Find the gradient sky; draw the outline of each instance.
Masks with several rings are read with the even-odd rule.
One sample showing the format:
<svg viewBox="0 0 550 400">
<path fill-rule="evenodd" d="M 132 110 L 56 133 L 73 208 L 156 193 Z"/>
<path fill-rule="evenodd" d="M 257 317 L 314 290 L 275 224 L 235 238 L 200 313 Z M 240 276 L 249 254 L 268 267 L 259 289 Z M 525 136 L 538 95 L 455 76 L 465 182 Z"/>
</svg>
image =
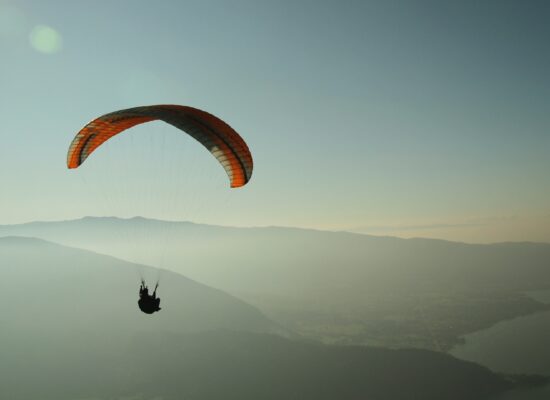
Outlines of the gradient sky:
<svg viewBox="0 0 550 400">
<path fill-rule="evenodd" d="M 420 236 L 475 242 L 511 240 L 550 241 L 550 2 L 545 0 L 439 1 L 260 1 L 46 1 L 0 0 L 0 134 L 3 144 L 0 154 L 0 224 L 76 218 L 88 215 L 144 216 L 238 226 L 286 225 L 409 237 Z M 65 154 L 72 137 L 86 122 L 106 112 L 134 106 L 161 103 L 185 104 L 206 110 L 230 123 L 247 140 L 255 158 L 254 176 L 247 187 L 230 191 L 224 171 L 203 148 L 168 125 L 155 123 L 136 128 L 134 134 L 117 137 L 76 171 L 65 170 Z"/>
</svg>

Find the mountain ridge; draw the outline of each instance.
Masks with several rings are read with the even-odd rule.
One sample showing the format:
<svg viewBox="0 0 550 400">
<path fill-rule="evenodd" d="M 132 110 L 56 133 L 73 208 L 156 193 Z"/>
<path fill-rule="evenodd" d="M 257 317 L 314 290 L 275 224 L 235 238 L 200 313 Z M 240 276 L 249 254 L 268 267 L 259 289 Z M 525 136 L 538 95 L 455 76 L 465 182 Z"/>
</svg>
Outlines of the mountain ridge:
<svg viewBox="0 0 550 400">
<path fill-rule="evenodd" d="M 546 245 L 550 246 L 550 242 L 526 241 L 501 241 L 482 243 L 458 241 L 436 238 L 416 237 L 404 238 L 396 236 L 386 235 L 376 235 L 358 232 L 343 230 L 329 230 L 316 228 L 293 226 L 266 225 L 264 226 L 244 226 L 222 225 L 191 221 L 187 220 L 168 220 L 138 216 L 128 217 L 106 216 L 85 216 L 80 218 L 53 220 L 40 220 L 9 224 L 0 224 L 0 229 L 30 226 L 35 225 L 45 225 L 93 221 L 132 222 L 139 221 L 160 224 L 190 226 L 200 226 L 224 229 L 241 229 L 248 230 L 263 229 L 290 230 L 312 232 L 317 232 L 331 234 L 345 234 L 355 236 L 366 237 L 376 239 L 392 239 L 400 241 L 428 241 L 477 246 L 489 246 L 505 244 L 529 244 Z"/>
</svg>

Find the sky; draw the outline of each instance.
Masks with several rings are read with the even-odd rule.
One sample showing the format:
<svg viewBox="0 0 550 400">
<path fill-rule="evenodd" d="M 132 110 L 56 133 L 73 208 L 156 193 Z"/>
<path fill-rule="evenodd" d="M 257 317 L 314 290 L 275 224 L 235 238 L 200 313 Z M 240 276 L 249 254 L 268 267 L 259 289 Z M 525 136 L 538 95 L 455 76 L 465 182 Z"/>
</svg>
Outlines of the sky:
<svg viewBox="0 0 550 400">
<path fill-rule="evenodd" d="M 550 50 L 550 3 L 544 0 L 382 1 L 262 1 L 60 1 L 0 0 L 0 174 L 0 224 L 79 218 L 88 215 L 140 216 L 234 226 L 291 226 L 405 237 L 430 237 L 469 242 L 550 241 Z M 110 111 L 148 104 L 184 104 L 205 110 L 229 122 L 249 144 L 255 164 L 252 180 L 242 189 L 230 189 L 224 171 L 203 147 L 166 124 L 150 123 L 112 139 L 76 170 L 66 170 L 66 150 L 75 133 L 90 120 Z"/>
</svg>

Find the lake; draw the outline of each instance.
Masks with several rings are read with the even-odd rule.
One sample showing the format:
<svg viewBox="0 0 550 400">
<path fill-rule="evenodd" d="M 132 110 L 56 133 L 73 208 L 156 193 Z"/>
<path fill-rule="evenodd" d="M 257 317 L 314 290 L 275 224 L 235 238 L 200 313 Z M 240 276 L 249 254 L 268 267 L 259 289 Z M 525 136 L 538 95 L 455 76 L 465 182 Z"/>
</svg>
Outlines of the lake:
<svg viewBox="0 0 550 400">
<path fill-rule="evenodd" d="M 487 329 L 464 336 L 465 344 L 456 346 L 450 353 L 458 358 L 475 362 L 498 372 L 550 375 L 550 312 L 546 311 L 523 317 L 501 322 Z M 550 386 L 536 390 L 511 393 L 501 400 L 513 400 L 520 399 L 527 400 L 550 399 Z M 540 302 L 550 304 L 550 290 L 526 293 L 531 297 Z"/>
</svg>

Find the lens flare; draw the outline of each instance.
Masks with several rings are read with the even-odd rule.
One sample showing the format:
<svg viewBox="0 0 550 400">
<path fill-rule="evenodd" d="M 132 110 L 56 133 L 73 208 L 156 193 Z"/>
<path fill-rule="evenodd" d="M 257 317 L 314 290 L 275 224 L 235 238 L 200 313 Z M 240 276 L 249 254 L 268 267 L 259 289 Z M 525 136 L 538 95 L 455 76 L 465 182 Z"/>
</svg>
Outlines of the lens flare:
<svg viewBox="0 0 550 400">
<path fill-rule="evenodd" d="M 60 34 L 54 29 L 48 26 L 42 25 L 38 25 L 33 28 L 29 36 L 30 43 L 33 48 L 38 51 L 42 53 L 48 54 L 52 54 L 56 53 L 60 51 L 62 47 L 62 38 Z"/>
</svg>

